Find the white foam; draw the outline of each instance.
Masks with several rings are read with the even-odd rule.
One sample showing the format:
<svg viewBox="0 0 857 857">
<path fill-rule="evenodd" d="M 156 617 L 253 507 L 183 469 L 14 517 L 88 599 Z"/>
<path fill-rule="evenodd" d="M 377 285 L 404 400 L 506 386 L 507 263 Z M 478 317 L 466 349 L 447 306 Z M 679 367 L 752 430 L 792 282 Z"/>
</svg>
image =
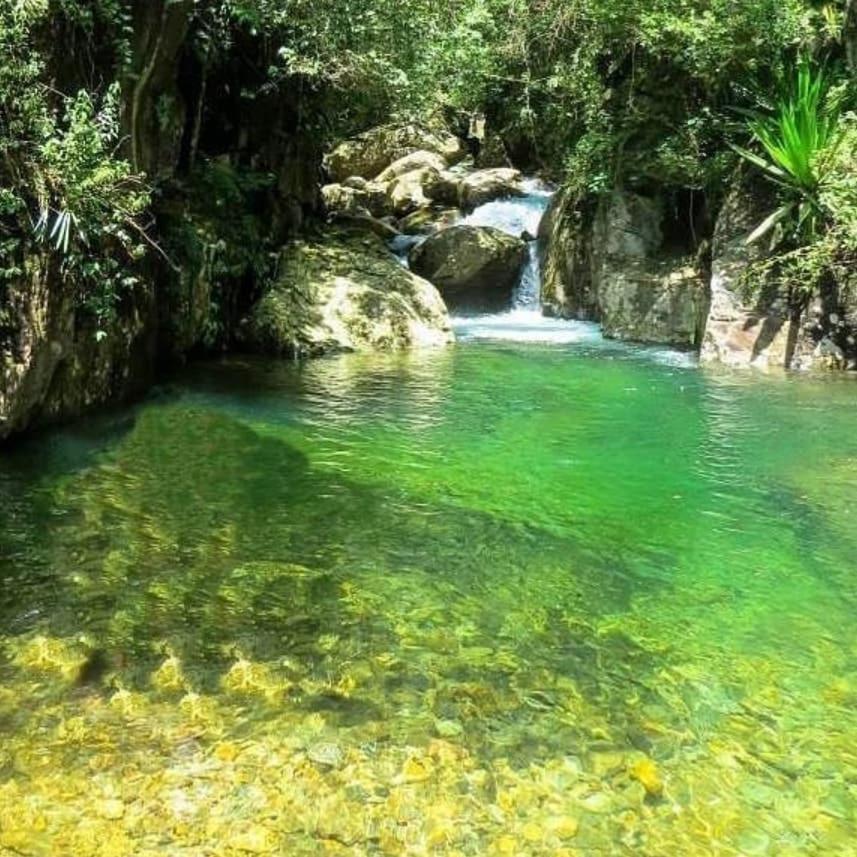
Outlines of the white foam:
<svg viewBox="0 0 857 857">
<path fill-rule="evenodd" d="M 553 344 L 593 343 L 602 342 L 603 338 L 597 325 L 586 322 L 544 317 L 538 309 L 520 308 L 504 313 L 467 317 L 461 316 L 452 318 L 453 327 L 459 340 L 466 341 L 477 341 L 481 340 Z"/>
</svg>

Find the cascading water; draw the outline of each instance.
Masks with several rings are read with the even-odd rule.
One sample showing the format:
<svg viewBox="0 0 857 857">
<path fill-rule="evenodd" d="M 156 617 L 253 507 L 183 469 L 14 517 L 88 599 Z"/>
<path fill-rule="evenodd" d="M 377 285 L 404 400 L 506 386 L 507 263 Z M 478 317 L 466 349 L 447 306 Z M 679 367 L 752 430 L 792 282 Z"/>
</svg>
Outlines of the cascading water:
<svg viewBox="0 0 857 857">
<path fill-rule="evenodd" d="M 513 305 L 514 309 L 538 309 L 540 305 L 540 265 L 537 236 L 540 224 L 553 196 L 553 190 L 538 180 L 529 180 L 524 185 L 526 196 L 496 200 L 480 206 L 462 220 L 466 225 L 493 227 L 516 236 L 528 235 L 532 238 L 528 243 L 528 260 L 522 273 L 521 280 L 514 294 Z"/>
<path fill-rule="evenodd" d="M 461 221 L 469 225 L 492 227 L 516 236 L 529 235 L 528 258 L 513 297 L 512 305 L 508 311 L 498 314 L 453 317 L 453 324 L 459 338 L 563 343 L 600 341 L 603 337 L 595 324 L 546 317 L 542 314 L 540 297 L 541 287 L 540 257 L 537 237 L 541 223 L 553 195 L 553 189 L 536 178 L 524 182 L 525 195 L 519 197 L 502 199 L 483 204 Z"/>
<path fill-rule="evenodd" d="M 457 338 L 461 341 L 501 341 L 538 344 L 579 345 L 615 356 L 644 354 L 656 362 L 678 367 L 695 366 L 695 359 L 691 354 L 670 349 L 606 340 L 595 323 L 549 317 L 542 314 L 540 256 L 537 236 L 541 222 L 549 206 L 554 190 L 537 178 L 524 181 L 524 196 L 495 200 L 478 207 L 458 222 L 469 225 L 492 227 L 517 237 L 529 235 L 528 258 L 508 311 L 490 314 L 455 315 L 451 318 Z M 390 246 L 406 266 L 409 251 L 414 244 L 424 240 L 423 236 L 401 235 L 392 241 Z"/>
</svg>

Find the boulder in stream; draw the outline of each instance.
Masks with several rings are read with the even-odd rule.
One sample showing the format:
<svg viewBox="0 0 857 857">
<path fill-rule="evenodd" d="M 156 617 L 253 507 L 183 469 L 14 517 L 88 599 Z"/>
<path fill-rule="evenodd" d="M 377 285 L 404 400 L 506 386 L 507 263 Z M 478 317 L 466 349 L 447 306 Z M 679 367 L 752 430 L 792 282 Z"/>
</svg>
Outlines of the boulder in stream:
<svg viewBox="0 0 857 857">
<path fill-rule="evenodd" d="M 469 210 L 499 198 L 521 196 L 525 195 L 520 171 L 512 168 L 494 168 L 480 170 L 462 175 L 459 187 L 459 204 L 461 208 Z"/>
<path fill-rule="evenodd" d="M 242 324 L 241 335 L 244 345 L 252 350 L 270 354 L 313 355 L 336 351 L 397 350 L 405 348 L 446 345 L 454 340 L 446 307 L 435 286 L 403 267 L 376 236 L 361 230 L 331 229 L 318 238 L 288 244 L 281 250 L 278 277 Z"/>
<path fill-rule="evenodd" d="M 402 216 L 428 205 L 431 201 L 426 194 L 426 188 L 435 178 L 439 172 L 429 166 L 402 174 L 390 181 L 387 191 L 387 201 L 390 212 L 398 216 Z"/>
<path fill-rule="evenodd" d="M 381 183 L 386 183 L 403 175 L 419 170 L 431 169 L 440 172 L 445 170 L 447 166 L 446 160 L 436 153 L 420 150 L 404 156 L 393 163 L 381 172 L 374 181 Z"/>
<path fill-rule="evenodd" d="M 413 212 L 402 219 L 398 225 L 401 232 L 410 235 L 429 234 L 454 225 L 461 217 L 459 210 L 455 208 L 426 206 Z"/>
<path fill-rule="evenodd" d="M 440 156 L 446 165 L 455 164 L 467 155 L 467 148 L 463 141 L 446 131 L 413 123 L 405 125 L 392 125 L 376 127 L 356 137 L 340 143 L 325 159 L 325 165 L 332 181 L 341 182 L 353 175 L 370 179 L 380 174 L 393 163 L 416 152 L 427 152 Z"/>
<path fill-rule="evenodd" d="M 494 228 L 465 225 L 458 225 L 435 233 L 413 249 L 409 257 L 411 268 L 435 284 L 446 297 L 451 296 L 474 306 L 501 306 L 507 304 L 520 278 L 527 256 L 527 244 L 520 239 Z"/>
<path fill-rule="evenodd" d="M 358 186 L 352 178 L 345 183 L 324 185 L 321 192 L 325 209 L 329 215 L 336 215 L 340 214 L 351 215 L 367 213 L 373 217 L 380 218 L 389 213 L 389 205 L 386 186 L 378 183 L 362 180 L 362 186 Z"/>
</svg>

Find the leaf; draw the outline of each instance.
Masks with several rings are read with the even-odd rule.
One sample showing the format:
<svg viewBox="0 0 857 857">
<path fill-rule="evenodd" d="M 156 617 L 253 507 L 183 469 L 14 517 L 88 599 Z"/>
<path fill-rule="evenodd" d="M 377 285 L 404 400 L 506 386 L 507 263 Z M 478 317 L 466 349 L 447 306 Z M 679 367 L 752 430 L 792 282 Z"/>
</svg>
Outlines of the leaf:
<svg viewBox="0 0 857 857">
<path fill-rule="evenodd" d="M 731 148 L 744 158 L 765 171 L 777 177 L 782 178 L 786 176 L 785 172 L 774 165 L 766 161 L 760 156 L 742 147 L 730 143 Z"/>
<path fill-rule="evenodd" d="M 779 208 L 768 217 L 749 235 L 745 241 L 746 245 L 752 244 L 768 233 L 772 229 L 780 222 L 791 214 L 795 207 L 795 203 L 789 203 Z"/>
</svg>

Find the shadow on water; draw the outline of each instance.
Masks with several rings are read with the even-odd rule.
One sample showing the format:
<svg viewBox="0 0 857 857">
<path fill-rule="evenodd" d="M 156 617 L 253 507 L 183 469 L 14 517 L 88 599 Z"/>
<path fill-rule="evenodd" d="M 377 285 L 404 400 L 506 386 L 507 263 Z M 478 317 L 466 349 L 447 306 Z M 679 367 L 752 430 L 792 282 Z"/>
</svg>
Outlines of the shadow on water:
<svg viewBox="0 0 857 857">
<path fill-rule="evenodd" d="M 613 693 L 655 668 L 646 654 L 618 634 L 596 640 L 584 620 L 627 608 L 635 577 L 614 558 L 595 559 L 571 540 L 513 525 L 485 513 L 433 504 L 312 468 L 304 455 L 286 443 L 212 410 L 162 402 L 140 410 L 134 426 L 81 469 L 72 469 L 49 488 L 41 488 L 15 530 L 30 546 L 27 555 L 8 554 L 13 572 L 0 612 L 7 650 L 37 634 L 83 642 L 75 688 L 132 687 L 148 692 L 152 674 L 167 657 L 176 656 L 196 690 L 215 693 L 237 658 L 266 664 L 292 684 L 288 695 L 270 703 L 323 714 L 344 729 L 370 721 L 389 723 L 392 739 L 398 729 L 396 711 L 430 697 L 435 715 L 469 723 L 473 745 L 495 754 L 497 721 L 520 723 L 501 751 L 524 751 L 532 718 L 562 718 L 564 706 L 551 688 L 559 680 L 574 685 L 590 699 L 610 704 Z M 365 671 L 363 693 L 342 693 L 329 685 L 331 676 L 342 676 L 357 663 Z M 540 740 L 553 746 L 573 738 L 571 724 Z M 395 656 L 383 669 L 365 666 L 369 659 L 387 653 Z M 23 588 L 16 582 L 37 575 Z M 16 725 L 28 715 L 23 705 Z"/>
</svg>

